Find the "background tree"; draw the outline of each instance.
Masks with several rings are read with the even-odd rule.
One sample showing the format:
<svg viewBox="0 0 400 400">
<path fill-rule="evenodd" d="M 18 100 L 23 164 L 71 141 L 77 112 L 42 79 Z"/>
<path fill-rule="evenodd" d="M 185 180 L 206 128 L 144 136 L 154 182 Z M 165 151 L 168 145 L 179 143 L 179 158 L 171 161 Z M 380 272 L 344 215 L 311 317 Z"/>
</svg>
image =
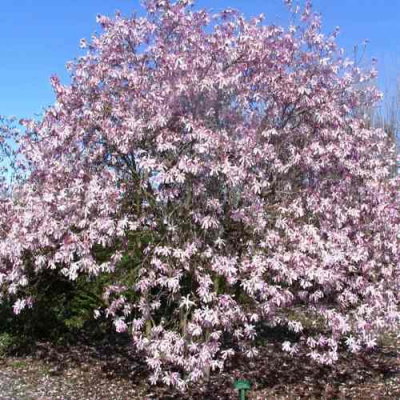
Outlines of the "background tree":
<svg viewBox="0 0 400 400">
<path fill-rule="evenodd" d="M 385 131 L 387 135 L 388 144 L 395 147 L 394 161 L 391 173 L 393 176 L 398 174 L 399 163 L 398 158 L 400 123 L 400 81 L 398 78 L 397 84 L 393 93 L 390 93 L 388 89 L 385 94 L 385 100 L 381 106 L 374 109 L 370 116 L 372 126 L 379 127 Z"/>
</svg>

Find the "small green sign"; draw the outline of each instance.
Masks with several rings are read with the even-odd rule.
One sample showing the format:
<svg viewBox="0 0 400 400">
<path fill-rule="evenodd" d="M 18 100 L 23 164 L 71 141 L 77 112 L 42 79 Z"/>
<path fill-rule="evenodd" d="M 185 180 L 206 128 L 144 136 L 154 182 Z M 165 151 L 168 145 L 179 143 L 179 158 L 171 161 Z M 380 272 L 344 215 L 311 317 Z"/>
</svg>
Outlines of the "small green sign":
<svg viewBox="0 0 400 400">
<path fill-rule="evenodd" d="M 245 380 L 237 380 L 234 382 L 234 386 L 236 390 L 237 388 L 239 392 L 239 400 L 246 400 L 246 394 L 247 390 L 251 389 L 251 384 L 249 381 Z"/>
</svg>

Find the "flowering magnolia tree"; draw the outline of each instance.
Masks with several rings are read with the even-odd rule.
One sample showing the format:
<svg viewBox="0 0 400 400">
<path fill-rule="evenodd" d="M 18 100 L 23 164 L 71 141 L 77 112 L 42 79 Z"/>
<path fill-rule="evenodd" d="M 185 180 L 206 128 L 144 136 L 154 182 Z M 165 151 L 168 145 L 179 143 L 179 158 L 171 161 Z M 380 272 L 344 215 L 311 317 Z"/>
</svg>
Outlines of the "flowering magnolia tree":
<svg viewBox="0 0 400 400">
<path fill-rule="evenodd" d="M 152 373 L 151 380 L 181 387 L 206 377 L 211 370 L 223 368 L 225 360 L 238 352 L 253 357 L 258 351 L 253 345 L 259 323 L 286 327 L 299 335 L 296 343 L 284 342 L 283 349 L 293 354 L 304 347 L 312 360 L 329 365 L 338 359 L 338 347 L 343 341 L 351 352 L 374 346 L 381 331 L 398 328 L 400 202 L 397 179 L 390 177 L 392 154 L 382 130 L 372 129 L 356 110 L 370 108 L 380 97 L 375 89 L 363 83 L 375 77 L 375 70 L 364 72 L 347 60 L 336 44 L 337 31 L 328 37 L 321 33 L 321 22 L 308 3 L 301 11 L 288 6 L 298 21 L 288 28 L 263 24 L 262 16 L 248 20 L 235 11 L 227 10 L 214 15 L 193 8 L 190 1 L 147 0 L 145 17 L 97 17 L 104 33 L 81 43 L 88 53 L 70 66 L 72 83 L 66 87 L 55 77 L 51 78 L 57 100 L 39 122 L 25 121 L 26 129 L 20 141 L 20 165 L 26 178 L 12 187 L 12 195 L 2 200 L 0 255 L 0 286 L 4 297 L 13 296 L 16 315 L 35 301 L 26 296 L 31 277 L 51 268 L 73 280 L 81 274 L 110 274 L 116 279 L 103 295 L 108 307 L 95 312 L 113 318 L 117 332 L 130 330 L 135 347 L 143 351 Z M 296 311 L 300 309 L 321 328 L 321 335 L 304 329 Z M 99 261 L 95 248 L 108 249 L 108 259 Z M 123 262 L 130 280 L 119 271 Z"/>
</svg>

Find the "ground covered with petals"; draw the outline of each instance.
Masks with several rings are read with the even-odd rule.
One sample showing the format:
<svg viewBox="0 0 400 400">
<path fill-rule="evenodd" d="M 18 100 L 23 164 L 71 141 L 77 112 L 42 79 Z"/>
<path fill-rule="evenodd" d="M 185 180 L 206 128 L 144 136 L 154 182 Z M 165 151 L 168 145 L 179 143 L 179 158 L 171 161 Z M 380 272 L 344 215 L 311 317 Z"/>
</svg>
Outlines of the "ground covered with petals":
<svg viewBox="0 0 400 400">
<path fill-rule="evenodd" d="M 0 362 L 0 400 L 96 400 L 175 399 L 235 399 L 236 395 L 233 388 L 233 380 L 237 377 L 248 378 L 253 384 L 253 389 L 248 396 L 249 400 L 256 399 L 398 399 L 400 395 L 400 362 L 397 351 L 400 342 L 387 337 L 382 346 L 363 356 L 344 357 L 335 367 L 309 365 L 301 356 L 294 359 L 281 351 L 281 339 L 269 339 L 269 343 L 263 347 L 258 358 L 251 361 L 243 359 L 232 360 L 225 372 L 212 376 L 208 385 L 201 385 L 182 394 L 166 387 L 152 386 L 147 383 L 148 372 L 145 365 L 129 347 L 128 343 L 112 343 L 105 341 L 89 345 L 84 342 L 71 346 L 58 346 L 47 343 L 41 343 L 29 354 L 21 354 L 2 358 Z"/>
</svg>

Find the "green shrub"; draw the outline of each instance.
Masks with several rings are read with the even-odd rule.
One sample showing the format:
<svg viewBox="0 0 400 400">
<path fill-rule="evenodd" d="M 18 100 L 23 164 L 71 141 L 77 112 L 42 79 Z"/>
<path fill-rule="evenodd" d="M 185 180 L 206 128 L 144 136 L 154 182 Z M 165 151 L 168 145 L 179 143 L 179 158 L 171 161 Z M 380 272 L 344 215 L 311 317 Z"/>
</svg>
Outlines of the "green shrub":
<svg viewBox="0 0 400 400">
<path fill-rule="evenodd" d="M 0 357 L 2 357 L 6 355 L 12 350 L 13 346 L 15 343 L 15 339 L 10 333 L 4 332 L 0 334 Z"/>
<path fill-rule="evenodd" d="M 91 336 L 101 337 L 110 333 L 113 328 L 111 321 L 106 319 L 94 320 L 94 310 L 105 305 L 102 297 L 106 286 L 113 284 L 113 279 L 131 288 L 137 280 L 137 267 L 140 262 L 141 247 L 149 241 L 152 237 L 144 237 L 138 238 L 133 236 L 128 250 L 130 254 L 123 257 L 117 268 L 117 272 L 112 276 L 105 273 L 95 276 L 88 276 L 80 275 L 74 282 L 63 276 L 56 270 L 46 269 L 39 274 L 32 272 L 28 277 L 29 283 L 26 295 L 34 297 L 34 307 L 30 310 L 24 310 L 17 316 L 12 313 L 12 301 L 5 301 L 0 304 L 0 333 L 9 334 L 13 337 L 25 338 L 25 342 L 35 342 L 39 340 L 50 340 L 54 342 L 75 341 L 81 332 Z M 93 254 L 99 263 L 107 261 L 113 250 L 96 245 L 93 249 Z M 135 293 L 128 290 L 127 297 L 129 301 L 134 302 Z M 30 263 L 29 256 L 26 263 Z M 135 253 L 139 256 L 131 256 Z"/>
</svg>

